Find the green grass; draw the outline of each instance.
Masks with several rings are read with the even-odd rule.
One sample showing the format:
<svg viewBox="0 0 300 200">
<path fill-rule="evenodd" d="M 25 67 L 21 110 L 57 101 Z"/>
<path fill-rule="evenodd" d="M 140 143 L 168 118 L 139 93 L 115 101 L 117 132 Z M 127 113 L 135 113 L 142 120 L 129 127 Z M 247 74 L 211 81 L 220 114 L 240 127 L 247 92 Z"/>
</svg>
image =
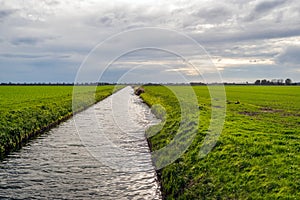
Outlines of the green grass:
<svg viewBox="0 0 300 200">
<path fill-rule="evenodd" d="M 64 120 L 72 115 L 72 102 L 73 86 L 1 86 L 0 89 L 0 157 L 1 160 L 6 154 L 15 149 L 18 149 L 23 142 L 27 140 L 32 136 L 43 131 L 56 124 Z M 79 111 L 84 109 L 94 103 L 103 99 L 112 93 L 115 86 L 101 86 L 97 87 L 96 93 L 94 93 L 95 87 L 91 86 L 80 86 L 73 88 L 76 92 L 74 108 L 74 111 Z"/>
<path fill-rule="evenodd" d="M 226 118 L 221 136 L 212 151 L 203 158 L 199 158 L 199 152 L 210 121 L 211 111 L 211 100 L 206 86 L 195 86 L 194 89 L 197 95 L 200 114 L 199 125 L 196 136 L 187 151 L 173 163 L 165 167 L 158 172 L 162 187 L 163 196 L 167 199 L 298 199 L 300 195 L 300 87 L 276 86 L 226 86 L 227 103 Z M 170 89 L 162 86 L 144 86 L 146 92 L 141 96 L 148 105 L 160 104 L 156 113 L 166 112 L 166 115 L 160 114 L 165 120 L 163 129 L 149 138 L 152 151 L 156 151 L 171 143 L 181 122 L 181 111 L 177 98 L 171 90 L 184 92 L 186 86 L 171 86 Z M 188 95 L 184 101 L 190 102 Z"/>
</svg>

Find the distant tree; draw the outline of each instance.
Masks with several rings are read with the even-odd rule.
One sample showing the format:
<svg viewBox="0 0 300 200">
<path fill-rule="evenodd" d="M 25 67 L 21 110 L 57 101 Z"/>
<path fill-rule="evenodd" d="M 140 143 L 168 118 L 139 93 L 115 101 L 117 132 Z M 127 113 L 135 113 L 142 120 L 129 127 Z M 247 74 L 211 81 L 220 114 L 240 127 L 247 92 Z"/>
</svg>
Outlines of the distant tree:
<svg viewBox="0 0 300 200">
<path fill-rule="evenodd" d="M 255 83 L 255 85 L 260 85 L 261 83 L 261 81 L 260 80 L 256 80 Z"/>
<path fill-rule="evenodd" d="M 267 81 L 268 80 L 265 79 L 261 80 L 261 85 L 267 85 Z"/>
<path fill-rule="evenodd" d="M 289 78 L 288 77 L 285 81 L 286 86 L 287 85 L 291 85 L 292 84 L 292 80 Z"/>
<path fill-rule="evenodd" d="M 278 85 L 283 85 L 283 79 L 278 79 L 277 81 Z"/>
</svg>

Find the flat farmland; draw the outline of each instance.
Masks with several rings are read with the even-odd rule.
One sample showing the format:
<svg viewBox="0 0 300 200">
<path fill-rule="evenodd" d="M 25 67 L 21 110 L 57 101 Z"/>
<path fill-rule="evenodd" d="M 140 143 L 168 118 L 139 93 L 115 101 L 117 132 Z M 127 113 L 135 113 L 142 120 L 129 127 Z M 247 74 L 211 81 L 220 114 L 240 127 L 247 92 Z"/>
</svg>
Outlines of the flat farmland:
<svg viewBox="0 0 300 200">
<path fill-rule="evenodd" d="M 72 115 L 73 111 L 72 106 L 72 102 L 73 86 L 1 86 L 0 91 L 0 158 L 3 158 L 5 154 L 15 149 L 18 149 L 22 143 L 34 135 L 42 132 L 59 123 Z M 95 93 L 95 87 L 91 86 L 78 86 L 76 89 L 76 95 L 77 103 L 74 107 L 74 111 L 79 111 L 84 109 L 96 102 L 101 100 L 110 95 L 116 86 L 98 86 Z"/>
<path fill-rule="evenodd" d="M 222 132 L 215 146 L 207 156 L 200 158 L 199 152 L 208 128 L 211 116 L 211 100 L 207 86 L 195 86 L 193 88 L 197 97 L 200 115 L 197 133 L 187 151 L 173 163 L 163 168 L 158 171 L 159 177 L 162 187 L 163 196 L 167 199 L 298 199 L 300 195 L 300 87 L 296 86 L 226 86 L 226 116 Z M 170 143 L 174 138 L 181 121 L 181 115 L 180 104 L 172 91 L 184 92 L 187 86 L 145 86 L 145 92 L 142 97 L 149 106 L 159 104 L 155 111 L 156 115 L 164 120 L 164 126 L 159 132 L 148 139 L 153 151 L 159 150 Z M 184 101 L 190 102 L 188 95 Z"/>
<path fill-rule="evenodd" d="M 198 156 L 208 131 L 212 113 L 212 100 L 208 88 L 204 86 L 189 87 L 185 86 L 144 86 L 145 92 L 141 96 L 145 103 L 149 105 L 156 116 L 162 119 L 163 123 L 149 128 L 146 132 L 152 153 L 162 149 L 173 141 L 182 123 L 187 125 L 183 131 L 183 138 L 195 130 L 189 127 L 189 124 L 198 124 L 195 136 L 186 151 L 172 163 L 158 170 L 158 174 L 164 199 L 298 199 L 300 193 L 300 87 L 296 86 L 225 86 L 226 99 L 223 106 L 226 110 L 224 125 L 221 134 L 212 150 L 204 157 Z M 80 111 L 101 100 L 113 93 L 115 86 L 98 86 L 95 94 L 95 87 L 85 86 L 76 87 L 76 99 L 73 103 L 74 86 L 0 86 L 0 152 L 2 158 L 11 151 L 19 148 L 23 142 L 35 135 L 44 132 L 72 115 L 74 111 Z M 189 110 L 183 111 L 181 105 L 187 105 L 187 109 L 197 109 L 196 112 Z M 197 97 L 192 99 L 188 90 L 192 90 Z M 181 95 L 180 102 L 176 93 Z M 200 114 L 195 118 L 194 113 Z"/>
</svg>

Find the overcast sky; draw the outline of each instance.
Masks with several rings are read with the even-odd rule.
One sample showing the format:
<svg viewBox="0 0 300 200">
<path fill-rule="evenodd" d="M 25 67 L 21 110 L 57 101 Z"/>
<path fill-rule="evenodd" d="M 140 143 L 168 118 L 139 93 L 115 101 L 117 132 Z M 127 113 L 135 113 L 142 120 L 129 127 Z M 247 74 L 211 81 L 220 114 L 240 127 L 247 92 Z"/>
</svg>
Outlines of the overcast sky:
<svg viewBox="0 0 300 200">
<path fill-rule="evenodd" d="M 117 1 L 85 0 L 0 0 L 0 82 L 75 82 L 86 67 L 93 70 L 86 70 L 85 81 L 97 79 L 105 81 L 124 82 L 182 82 L 182 80 L 211 82 L 220 80 L 216 74 L 224 81 L 231 82 L 253 82 L 257 79 L 290 78 L 294 81 L 300 81 L 300 3 L 296 0 L 262 0 L 252 1 L 238 0 L 210 1 L 202 0 L 192 1 L 188 0 L 140 1 L 121 0 Z M 192 42 L 199 44 L 198 50 Z"/>
</svg>

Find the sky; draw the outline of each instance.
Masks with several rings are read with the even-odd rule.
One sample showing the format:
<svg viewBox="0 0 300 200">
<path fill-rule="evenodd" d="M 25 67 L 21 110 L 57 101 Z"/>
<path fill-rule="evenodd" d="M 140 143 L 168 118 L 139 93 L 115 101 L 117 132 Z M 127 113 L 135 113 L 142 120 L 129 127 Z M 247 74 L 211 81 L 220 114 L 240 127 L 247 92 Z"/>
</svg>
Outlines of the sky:
<svg viewBox="0 0 300 200">
<path fill-rule="evenodd" d="M 295 82 L 300 82 L 300 5 L 298 0 L 228 0 L 224 1 L 202 0 L 166 0 L 162 1 L 148 0 L 131 1 L 127 0 L 110 1 L 90 0 L 0 0 L 0 82 L 77 82 L 84 81 L 131 82 L 188 82 L 192 81 L 211 82 L 254 82 L 258 79 L 283 79 L 290 78 Z"/>
</svg>

